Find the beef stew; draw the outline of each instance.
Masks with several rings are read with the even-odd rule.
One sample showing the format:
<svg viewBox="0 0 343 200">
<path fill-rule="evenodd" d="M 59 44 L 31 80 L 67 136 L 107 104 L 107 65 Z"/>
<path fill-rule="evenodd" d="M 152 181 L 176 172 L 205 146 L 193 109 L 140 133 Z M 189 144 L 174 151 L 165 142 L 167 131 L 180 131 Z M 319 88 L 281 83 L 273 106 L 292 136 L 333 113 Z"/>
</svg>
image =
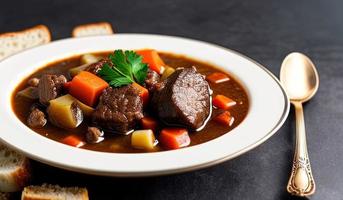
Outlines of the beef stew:
<svg viewBox="0 0 343 200">
<path fill-rule="evenodd" d="M 214 66 L 179 55 L 146 50 L 140 50 L 133 54 L 122 53 L 122 57 L 128 55 L 122 62 L 123 66 L 132 64 L 132 77 L 124 77 L 112 79 L 107 72 L 118 75 L 115 71 L 116 66 L 121 65 L 120 60 L 115 60 L 111 52 L 92 54 L 86 54 L 87 57 L 91 56 L 96 57 L 98 61 L 94 63 L 88 63 L 84 61 L 85 55 L 80 55 L 51 63 L 35 72 L 19 84 L 12 95 L 12 108 L 18 118 L 36 132 L 47 138 L 73 146 L 96 151 L 123 153 L 132 153 L 153 152 L 180 148 L 199 144 L 209 141 L 229 132 L 243 121 L 248 112 L 249 106 L 248 96 L 241 85 L 231 76 L 223 72 Z M 37 98 L 29 98 L 20 94 L 29 88 L 39 94 Z M 143 63 L 133 62 L 135 58 Z M 89 81 L 93 85 L 86 85 Z M 139 75 L 144 73 L 144 77 Z"/>
</svg>

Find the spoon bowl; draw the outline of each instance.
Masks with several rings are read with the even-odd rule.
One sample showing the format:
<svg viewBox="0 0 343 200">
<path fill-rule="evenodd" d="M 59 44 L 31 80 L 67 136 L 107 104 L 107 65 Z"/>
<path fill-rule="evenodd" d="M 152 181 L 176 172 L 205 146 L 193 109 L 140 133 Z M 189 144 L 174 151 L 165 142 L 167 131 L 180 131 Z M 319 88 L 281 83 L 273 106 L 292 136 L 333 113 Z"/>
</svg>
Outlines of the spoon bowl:
<svg viewBox="0 0 343 200">
<path fill-rule="evenodd" d="M 314 65 L 310 59 L 305 55 L 301 53 L 295 52 L 288 55 L 284 60 L 281 67 L 280 78 L 281 82 L 287 93 L 291 101 L 305 102 L 312 98 L 318 90 L 319 84 L 319 77 L 316 69 Z"/>
</svg>

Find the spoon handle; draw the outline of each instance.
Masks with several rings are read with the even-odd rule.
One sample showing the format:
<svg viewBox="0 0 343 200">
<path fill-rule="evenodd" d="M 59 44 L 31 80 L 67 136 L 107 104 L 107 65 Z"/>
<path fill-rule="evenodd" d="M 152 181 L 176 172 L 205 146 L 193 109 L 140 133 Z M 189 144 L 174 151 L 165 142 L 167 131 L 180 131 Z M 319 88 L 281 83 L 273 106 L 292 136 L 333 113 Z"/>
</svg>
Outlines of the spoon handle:
<svg viewBox="0 0 343 200">
<path fill-rule="evenodd" d="M 291 102 L 295 105 L 296 121 L 296 144 L 293 163 L 291 174 L 287 187 L 287 191 L 292 194 L 298 196 L 307 196 L 313 194 L 315 191 L 315 184 L 310 164 L 307 148 L 306 139 L 305 124 L 304 119 L 303 108 L 301 102 Z"/>
</svg>

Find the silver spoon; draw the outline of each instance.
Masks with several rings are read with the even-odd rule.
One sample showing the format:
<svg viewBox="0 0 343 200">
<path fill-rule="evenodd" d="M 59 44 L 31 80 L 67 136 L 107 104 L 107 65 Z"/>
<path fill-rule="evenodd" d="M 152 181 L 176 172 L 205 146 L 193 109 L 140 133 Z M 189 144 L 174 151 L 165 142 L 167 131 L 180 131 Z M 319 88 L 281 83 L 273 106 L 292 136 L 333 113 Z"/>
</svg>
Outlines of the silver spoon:
<svg viewBox="0 0 343 200">
<path fill-rule="evenodd" d="M 310 164 L 307 148 L 305 127 L 302 103 L 306 102 L 312 98 L 318 89 L 319 85 L 319 79 L 318 74 L 314 65 L 308 57 L 300 53 L 295 52 L 288 55 L 284 60 L 281 67 L 280 76 L 280 80 L 288 95 L 292 104 L 294 105 L 296 117 L 296 143 L 293 164 L 291 175 L 287 187 L 287 191 L 293 195 L 302 196 L 307 196 L 313 194 L 315 191 L 315 184 Z"/>
</svg>

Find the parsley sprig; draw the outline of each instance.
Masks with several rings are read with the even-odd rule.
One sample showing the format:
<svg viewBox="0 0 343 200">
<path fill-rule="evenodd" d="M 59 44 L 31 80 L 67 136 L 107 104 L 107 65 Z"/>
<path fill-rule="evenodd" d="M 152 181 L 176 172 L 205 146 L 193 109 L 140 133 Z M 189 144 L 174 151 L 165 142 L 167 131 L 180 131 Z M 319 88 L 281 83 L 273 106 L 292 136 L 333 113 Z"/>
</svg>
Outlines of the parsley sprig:
<svg viewBox="0 0 343 200">
<path fill-rule="evenodd" d="M 114 50 L 114 53 L 109 55 L 109 60 L 113 63 L 113 67 L 106 63 L 98 73 L 98 75 L 106 81 L 113 87 L 118 87 L 126 85 L 135 82 L 139 84 L 143 84 L 145 79 L 147 75 L 148 68 L 146 63 L 142 63 L 142 57 L 133 51 Z"/>
</svg>

